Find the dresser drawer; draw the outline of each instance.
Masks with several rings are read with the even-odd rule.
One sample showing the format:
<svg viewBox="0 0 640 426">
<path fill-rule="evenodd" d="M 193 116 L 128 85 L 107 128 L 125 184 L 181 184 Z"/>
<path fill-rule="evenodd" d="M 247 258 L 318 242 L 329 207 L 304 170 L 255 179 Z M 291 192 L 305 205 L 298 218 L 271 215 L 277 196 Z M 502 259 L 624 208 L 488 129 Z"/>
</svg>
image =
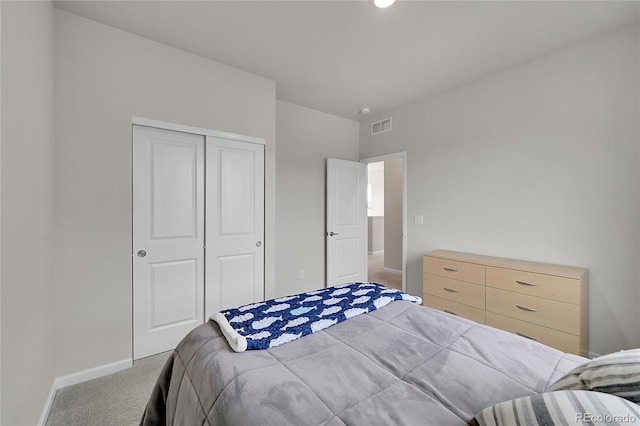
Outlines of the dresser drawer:
<svg viewBox="0 0 640 426">
<path fill-rule="evenodd" d="M 485 266 L 476 264 L 427 256 L 425 256 L 423 260 L 423 269 L 424 273 L 427 273 L 473 283 L 484 285 L 485 281 Z"/>
<path fill-rule="evenodd" d="M 484 310 L 485 308 L 485 287 L 481 285 L 466 282 L 435 275 L 424 273 L 424 293 Z"/>
<path fill-rule="evenodd" d="M 503 330 L 508 331 L 555 348 L 561 351 L 580 355 L 580 344 L 578 336 L 527 322 L 504 316 L 490 312 L 486 312 L 486 324 Z"/>
<path fill-rule="evenodd" d="M 580 332 L 580 319 L 579 310 L 577 305 L 570 304 L 523 294 L 487 287 L 486 290 L 486 310 L 498 314 L 551 328 L 569 333 L 578 335 Z"/>
<path fill-rule="evenodd" d="M 423 294 L 423 305 L 433 308 L 477 322 L 483 324 L 485 323 L 485 310 L 479 309 L 466 305 L 426 294 Z"/>
<path fill-rule="evenodd" d="M 556 300 L 577 305 L 580 303 L 580 280 L 556 276 L 528 272 L 502 268 L 487 266 L 486 271 L 486 285 L 488 286 L 544 298 Z"/>
</svg>

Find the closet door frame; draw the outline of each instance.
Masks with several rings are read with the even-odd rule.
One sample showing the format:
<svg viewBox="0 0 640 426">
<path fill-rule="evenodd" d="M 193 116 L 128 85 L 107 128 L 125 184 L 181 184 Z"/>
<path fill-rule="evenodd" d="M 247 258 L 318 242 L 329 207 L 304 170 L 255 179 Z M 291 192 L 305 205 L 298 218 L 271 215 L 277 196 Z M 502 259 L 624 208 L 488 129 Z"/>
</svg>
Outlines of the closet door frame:
<svg viewBox="0 0 640 426">
<path fill-rule="evenodd" d="M 217 138 L 234 140 L 243 142 L 247 142 L 262 145 L 266 145 L 265 139 L 256 137 L 208 129 L 179 124 L 134 116 L 132 119 L 132 125 L 139 125 L 158 128 L 158 129 L 171 130 L 181 132 L 213 137 Z"/>
<path fill-rule="evenodd" d="M 260 173 L 262 173 L 263 179 L 263 183 L 266 178 L 264 167 L 264 157 L 266 154 L 266 139 L 243 135 L 190 126 L 134 116 L 131 121 L 132 127 L 132 141 L 133 139 L 133 129 L 134 125 L 150 127 L 162 130 L 167 130 L 204 136 L 205 140 L 216 139 L 249 143 L 263 146 L 263 162 Z M 205 294 L 204 301 L 205 323 L 208 319 L 208 315 L 211 309 L 207 308 L 207 276 L 206 265 L 205 267 L 205 279 L 204 288 Z M 265 253 L 263 248 L 260 254 L 262 257 L 262 292 L 263 299 L 266 291 L 265 286 Z M 130 253 L 132 257 L 132 275 L 131 279 L 132 297 L 133 298 L 134 283 L 133 270 L 134 253 L 133 240 L 133 223 L 132 221 L 131 235 L 132 237 L 131 242 Z M 262 233 L 264 236 L 262 241 L 264 244 L 266 222 L 264 212 L 265 214 L 264 196 L 265 188 L 263 186 L 262 208 Z M 135 341 L 132 340 L 132 357 L 136 360 L 134 352 Z M 131 325 L 133 338 L 133 320 L 136 314 L 132 311 Z M 205 266 L 207 262 L 206 249 L 205 249 Z M 205 158 L 207 150 L 205 141 Z M 133 215 L 133 203 L 132 205 L 132 217 Z M 133 162 L 132 164 L 132 174 L 133 172 Z M 205 247 L 207 243 L 205 239 Z"/>
</svg>

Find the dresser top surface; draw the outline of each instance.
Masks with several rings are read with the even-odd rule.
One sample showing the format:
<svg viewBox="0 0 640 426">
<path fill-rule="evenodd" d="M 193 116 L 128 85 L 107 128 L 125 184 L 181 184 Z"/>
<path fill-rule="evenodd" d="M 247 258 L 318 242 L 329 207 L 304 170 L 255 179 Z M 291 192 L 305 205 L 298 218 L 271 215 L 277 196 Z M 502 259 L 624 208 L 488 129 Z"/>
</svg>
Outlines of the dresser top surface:
<svg viewBox="0 0 640 426">
<path fill-rule="evenodd" d="M 474 254 L 443 250 L 438 250 L 424 253 L 424 256 L 446 259 L 509 269 L 559 276 L 576 279 L 582 279 L 589 271 L 585 268 L 544 263 L 504 258 Z"/>
</svg>

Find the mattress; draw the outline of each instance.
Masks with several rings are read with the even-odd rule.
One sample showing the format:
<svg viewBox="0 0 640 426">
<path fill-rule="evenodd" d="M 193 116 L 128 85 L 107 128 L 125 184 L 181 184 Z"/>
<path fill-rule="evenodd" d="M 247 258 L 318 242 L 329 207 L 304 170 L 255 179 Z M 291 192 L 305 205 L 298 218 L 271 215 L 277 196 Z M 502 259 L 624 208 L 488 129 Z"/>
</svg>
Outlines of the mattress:
<svg viewBox="0 0 640 426">
<path fill-rule="evenodd" d="M 396 301 L 375 311 L 352 318 L 318 332 L 274 348 L 237 353 L 232 351 L 216 323 L 210 321 L 196 328 L 180 342 L 161 372 L 141 421 L 142 425 L 436 425 L 466 425 L 481 410 L 499 402 L 522 396 L 538 395 L 564 374 L 584 362 L 584 358 L 565 353 L 521 337 L 407 301 Z"/>
</svg>

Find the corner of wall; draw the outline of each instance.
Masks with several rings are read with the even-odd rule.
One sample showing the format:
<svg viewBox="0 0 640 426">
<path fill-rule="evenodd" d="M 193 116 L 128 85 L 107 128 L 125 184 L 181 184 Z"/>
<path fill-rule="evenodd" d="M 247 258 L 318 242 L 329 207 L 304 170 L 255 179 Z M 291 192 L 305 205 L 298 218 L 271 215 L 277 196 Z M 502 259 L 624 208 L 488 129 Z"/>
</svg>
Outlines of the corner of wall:
<svg viewBox="0 0 640 426">
<path fill-rule="evenodd" d="M 637 29 L 638 51 L 638 89 L 637 87 L 638 95 L 637 102 L 638 112 L 638 118 L 636 130 L 638 133 L 638 148 L 639 155 L 638 162 L 638 179 L 640 182 L 640 3 L 637 3 L 638 19 Z M 637 298 L 636 306 L 640 305 L 640 268 L 638 271 Z M 640 327 L 636 327 L 638 333 L 636 346 L 640 346 Z M 638 317 L 637 322 L 640 326 L 640 309 L 637 312 Z M 639 250 L 639 254 L 638 265 L 640 265 L 640 248 Z M 638 237 L 639 244 L 639 248 L 640 246 L 640 234 Z M 640 222 L 640 215 L 638 215 L 639 220 Z"/>
<path fill-rule="evenodd" d="M 0 241 L 2 240 L 1 231 L 2 215 L 1 217 L 2 205 L 2 181 L 1 177 L 2 173 L 2 100 L 2 63 L 1 52 L 0 55 Z M 2 256 L 1 243 L 0 245 L 0 325 L 2 322 L 1 320 L 2 316 L 2 273 Z M 2 13 L 3 5 L 0 1 L 0 52 L 2 51 L 1 47 L 2 43 Z M 2 338 L 1 325 L 0 328 L 0 379 L 2 376 L 2 364 L 1 347 Z M 0 424 L 2 417 L 2 389 L 1 378 L 0 381 Z"/>
<path fill-rule="evenodd" d="M 54 376 L 54 367 L 52 305 L 50 301 L 53 290 L 50 234 L 52 230 L 52 181 L 54 130 L 53 70 L 54 56 L 53 41 L 54 37 L 53 4 L 49 1 L 38 2 L 0 2 L 0 41 L 1 45 L 0 74 L 0 120 L 3 125 L 0 131 L 1 145 L 0 166 L 2 178 L 0 193 L 0 265 L 0 281 L 4 284 L 0 289 L 1 343 L 0 368 L 2 372 L 0 379 L 0 424 L 35 424 L 48 408 Z M 33 268 L 35 258 L 38 264 Z"/>
</svg>

